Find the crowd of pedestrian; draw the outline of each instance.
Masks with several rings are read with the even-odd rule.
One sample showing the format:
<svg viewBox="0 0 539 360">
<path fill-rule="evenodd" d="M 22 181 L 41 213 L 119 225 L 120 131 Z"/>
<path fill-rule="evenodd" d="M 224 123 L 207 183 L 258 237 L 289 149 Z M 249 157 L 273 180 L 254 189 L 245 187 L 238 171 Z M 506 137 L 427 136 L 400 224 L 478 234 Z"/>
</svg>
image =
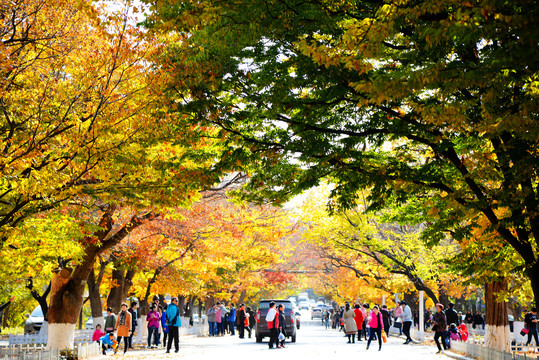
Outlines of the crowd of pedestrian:
<svg viewBox="0 0 539 360">
<path fill-rule="evenodd" d="M 116 354 L 123 341 L 124 347 L 123 352 L 126 353 L 128 349 L 133 349 L 133 337 L 138 325 L 138 302 L 132 302 L 129 307 L 127 303 L 121 304 L 121 309 L 118 314 L 114 314 L 111 308 L 107 308 L 107 315 L 104 320 L 104 332 L 99 324 L 96 327 L 92 339 L 101 343 L 103 356 L 109 348 Z M 163 337 L 162 345 L 166 348 L 166 353 L 170 353 L 173 344 L 176 352 L 179 352 L 179 329 L 181 326 L 180 310 L 178 306 L 178 297 L 173 297 L 170 304 L 159 304 L 159 297 L 154 296 L 153 301 L 149 307 L 149 311 L 147 315 L 147 325 L 148 331 L 147 348 L 157 348 L 161 346 L 161 333 Z"/>
<path fill-rule="evenodd" d="M 412 309 L 405 301 L 400 301 L 392 311 L 385 305 L 371 307 L 368 303 L 356 303 L 352 306 L 348 301 L 341 307 L 334 303 L 332 308 L 325 308 L 322 312 L 321 320 L 326 329 L 331 328 L 343 331 L 350 344 L 363 339 L 367 341 L 366 350 L 370 348 L 372 342 L 378 342 L 379 351 L 389 335 L 389 330 L 392 325 L 399 330 L 399 335 L 405 335 L 405 345 L 413 341 L 410 333 L 413 321 Z M 441 304 L 436 304 L 434 314 L 427 310 L 425 314 L 425 329 L 431 328 L 434 333 L 434 339 L 439 353 L 448 348 L 451 341 L 466 341 L 469 327 L 476 329 L 484 328 L 485 318 L 478 310 L 473 314 L 468 310 L 465 315 L 455 310 L 454 304 L 450 302 L 447 309 Z M 162 342 L 168 354 L 174 344 L 175 352 L 179 352 L 179 329 L 181 325 L 180 311 L 177 298 L 172 298 L 171 303 L 160 305 L 158 296 L 154 296 L 147 315 L 148 336 L 147 340 L 148 348 L 159 348 Z M 138 303 L 132 302 L 129 307 L 126 303 L 122 304 L 120 313 L 115 314 L 108 307 L 103 328 L 97 324 L 92 340 L 101 342 L 104 355 L 109 347 L 116 353 L 123 341 L 124 353 L 132 347 L 133 336 L 137 327 Z M 232 304 L 218 302 L 207 310 L 206 317 L 209 327 L 209 336 L 237 335 L 240 339 L 251 338 L 256 323 L 254 310 L 242 303 L 237 308 Z M 269 348 L 284 348 L 287 335 L 285 323 L 284 305 L 271 302 L 265 319 L 270 333 Z M 520 334 L 527 335 L 527 346 L 534 340 L 539 347 L 536 307 L 527 310 L 524 318 L 525 326 Z"/>
</svg>

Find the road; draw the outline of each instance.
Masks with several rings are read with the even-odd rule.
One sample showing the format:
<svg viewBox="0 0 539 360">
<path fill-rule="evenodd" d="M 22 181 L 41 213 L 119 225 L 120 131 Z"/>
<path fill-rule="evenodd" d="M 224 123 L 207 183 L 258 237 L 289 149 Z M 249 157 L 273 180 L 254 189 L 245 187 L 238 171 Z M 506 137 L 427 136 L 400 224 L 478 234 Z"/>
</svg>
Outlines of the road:
<svg viewBox="0 0 539 360">
<path fill-rule="evenodd" d="M 287 343 L 285 349 L 268 349 L 266 337 L 263 344 L 257 344 L 254 338 L 240 339 L 236 336 L 226 335 L 222 337 L 186 337 L 180 339 L 180 350 L 178 354 L 165 354 L 165 350 L 147 350 L 128 352 L 125 356 L 121 355 L 114 356 L 124 359 L 186 359 L 209 360 L 234 358 L 241 359 L 271 360 L 280 359 L 325 359 L 338 359 L 359 358 L 363 360 L 374 359 L 415 360 L 450 359 L 442 355 L 436 355 L 436 346 L 410 345 L 403 345 L 403 338 L 390 337 L 379 353 L 377 343 L 372 343 L 370 350 L 366 350 L 366 341 L 357 342 L 349 345 L 342 332 L 323 328 L 318 320 L 312 321 L 303 315 L 301 330 L 297 330 L 297 343 Z"/>
</svg>

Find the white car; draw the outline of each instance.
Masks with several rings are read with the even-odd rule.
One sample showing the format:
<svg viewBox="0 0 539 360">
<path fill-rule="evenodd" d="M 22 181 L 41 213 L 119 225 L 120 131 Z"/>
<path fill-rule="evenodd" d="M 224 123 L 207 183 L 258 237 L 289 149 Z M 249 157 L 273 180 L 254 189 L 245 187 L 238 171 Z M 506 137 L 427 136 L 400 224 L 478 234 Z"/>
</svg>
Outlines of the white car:
<svg viewBox="0 0 539 360">
<path fill-rule="evenodd" d="M 37 306 L 28 317 L 25 323 L 24 328 L 24 333 L 27 334 L 32 334 L 37 333 L 39 332 L 44 321 L 44 315 L 42 311 L 40 306 Z"/>
</svg>

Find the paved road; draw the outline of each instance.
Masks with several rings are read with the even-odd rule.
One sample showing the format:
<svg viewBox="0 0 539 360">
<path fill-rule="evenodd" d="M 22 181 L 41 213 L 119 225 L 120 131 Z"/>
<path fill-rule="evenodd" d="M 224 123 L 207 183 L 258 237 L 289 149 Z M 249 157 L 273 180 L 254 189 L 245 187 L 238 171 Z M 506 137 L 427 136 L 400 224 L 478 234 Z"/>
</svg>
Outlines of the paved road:
<svg viewBox="0 0 539 360">
<path fill-rule="evenodd" d="M 234 358 L 239 359 L 273 360 L 278 359 L 310 360 L 317 359 L 332 360 L 354 358 L 363 360 L 372 359 L 415 360 L 450 359 L 442 355 L 436 355 L 436 346 L 404 345 L 401 338 L 390 337 L 388 342 L 382 346 L 382 352 L 378 352 L 378 343 L 371 344 L 370 350 L 366 351 L 366 341 L 357 342 L 353 344 L 347 344 L 342 332 L 323 328 L 318 321 L 306 320 L 304 316 L 303 324 L 297 335 L 297 343 L 287 343 L 287 349 L 268 349 L 266 337 L 264 343 L 260 344 L 255 343 L 254 334 L 252 339 L 241 339 L 227 335 L 220 337 L 193 337 L 180 339 L 180 352 L 176 354 L 166 354 L 163 349 L 128 352 L 125 356 L 121 355 L 115 356 L 124 359 L 186 359 L 209 360 Z"/>
</svg>

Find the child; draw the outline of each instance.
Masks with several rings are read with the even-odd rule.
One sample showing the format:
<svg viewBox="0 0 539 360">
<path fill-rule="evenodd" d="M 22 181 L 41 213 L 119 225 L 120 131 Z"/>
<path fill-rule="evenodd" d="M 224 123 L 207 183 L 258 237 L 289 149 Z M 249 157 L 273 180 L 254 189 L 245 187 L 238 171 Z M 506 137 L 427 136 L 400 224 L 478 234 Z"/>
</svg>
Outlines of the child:
<svg viewBox="0 0 539 360">
<path fill-rule="evenodd" d="M 101 330 L 101 325 L 99 324 L 97 324 L 96 329 L 93 334 L 92 338 L 92 342 L 93 341 L 99 342 L 101 337 L 106 334 Z"/>
<path fill-rule="evenodd" d="M 459 329 L 460 333 L 460 334 L 462 341 L 466 342 L 469 336 L 469 333 L 467 328 L 465 324 L 463 323 L 457 327 Z"/>
<path fill-rule="evenodd" d="M 114 347 L 114 334 L 112 333 L 108 333 L 99 338 L 99 342 L 101 343 L 102 350 L 102 354 L 105 355 L 106 355 L 106 351 L 108 346 Z"/>
<path fill-rule="evenodd" d="M 451 341 L 462 341 L 462 338 L 460 333 L 459 330 L 453 322 L 450 326 L 449 333 L 450 331 L 450 337 Z"/>
</svg>

